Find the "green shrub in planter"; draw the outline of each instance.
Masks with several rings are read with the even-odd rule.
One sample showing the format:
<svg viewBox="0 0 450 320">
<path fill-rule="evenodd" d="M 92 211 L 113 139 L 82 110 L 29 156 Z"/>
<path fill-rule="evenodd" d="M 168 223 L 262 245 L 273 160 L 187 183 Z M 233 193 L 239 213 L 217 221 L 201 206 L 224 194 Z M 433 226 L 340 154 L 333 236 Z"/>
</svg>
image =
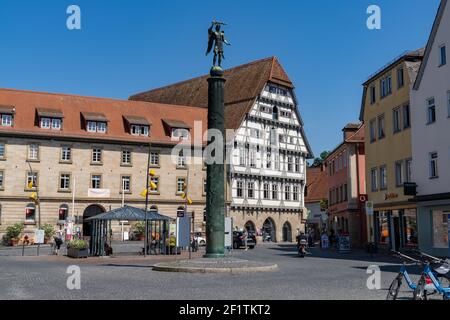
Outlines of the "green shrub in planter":
<svg viewBox="0 0 450 320">
<path fill-rule="evenodd" d="M 80 239 L 73 239 L 67 243 L 67 248 L 71 248 L 80 250 L 83 249 L 88 249 L 88 242 L 84 240 Z"/>
<path fill-rule="evenodd" d="M 6 231 L 6 235 L 5 235 L 7 239 L 18 239 L 22 233 L 24 229 L 24 224 L 22 223 L 17 223 L 13 225 L 8 227 L 7 227 Z"/>
<path fill-rule="evenodd" d="M 46 239 L 52 239 L 56 232 L 53 226 L 49 224 L 45 224 L 42 226 L 42 230 L 44 230 L 44 235 Z"/>
<path fill-rule="evenodd" d="M 88 249 L 88 242 L 80 239 L 74 239 L 70 241 L 69 241 L 67 245 L 67 256 L 74 258 L 87 258 L 89 254 Z"/>
</svg>

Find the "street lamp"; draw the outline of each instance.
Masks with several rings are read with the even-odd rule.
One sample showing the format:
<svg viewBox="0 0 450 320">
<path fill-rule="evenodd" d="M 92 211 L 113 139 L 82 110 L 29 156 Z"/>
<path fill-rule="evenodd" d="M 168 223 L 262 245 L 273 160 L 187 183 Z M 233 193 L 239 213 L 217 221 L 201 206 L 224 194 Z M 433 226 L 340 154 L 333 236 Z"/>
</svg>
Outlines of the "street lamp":
<svg viewBox="0 0 450 320">
<path fill-rule="evenodd" d="M 29 166 L 30 172 L 32 176 L 31 179 L 32 179 L 31 182 L 35 188 L 36 195 L 36 199 L 35 201 L 38 207 L 38 229 L 42 228 L 41 227 L 41 210 L 39 194 L 39 190 L 37 180 L 37 175 L 36 178 L 36 183 L 34 183 L 34 176 L 33 174 L 34 172 L 31 166 L 30 161 L 27 161 L 27 162 Z"/>
</svg>

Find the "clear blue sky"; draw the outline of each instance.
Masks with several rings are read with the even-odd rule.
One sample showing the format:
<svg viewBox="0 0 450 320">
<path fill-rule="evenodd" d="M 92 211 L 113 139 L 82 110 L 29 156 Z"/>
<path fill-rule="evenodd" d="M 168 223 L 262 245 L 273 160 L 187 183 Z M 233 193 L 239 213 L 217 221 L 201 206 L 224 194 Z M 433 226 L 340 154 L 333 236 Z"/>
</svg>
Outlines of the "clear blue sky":
<svg viewBox="0 0 450 320">
<path fill-rule="evenodd" d="M 273 55 L 278 56 L 296 86 L 296 91 L 308 138 L 316 155 L 326 149 L 333 149 L 341 140 L 341 129 L 346 123 L 358 121 L 363 83 L 369 75 L 406 50 L 413 50 L 425 45 L 439 4 L 439 0 L 280 0 L 276 1 L 254 0 L 229 0 L 225 1 L 187 0 L 156 1 L 140 0 L 50 0 L 46 1 L 0 0 L 0 87 L 75 94 L 126 99 L 131 94 L 207 73 L 212 60 L 204 56 L 207 38 L 206 30 L 213 18 L 228 22 L 226 32 L 232 45 L 226 52 L 225 68 Z M 369 4 L 378 4 L 382 10 L 382 30 L 372 32 L 366 28 L 366 10 Z M 80 5 L 82 12 L 82 31 L 69 31 L 66 27 L 66 9 L 71 4 Z"/>
</svg>

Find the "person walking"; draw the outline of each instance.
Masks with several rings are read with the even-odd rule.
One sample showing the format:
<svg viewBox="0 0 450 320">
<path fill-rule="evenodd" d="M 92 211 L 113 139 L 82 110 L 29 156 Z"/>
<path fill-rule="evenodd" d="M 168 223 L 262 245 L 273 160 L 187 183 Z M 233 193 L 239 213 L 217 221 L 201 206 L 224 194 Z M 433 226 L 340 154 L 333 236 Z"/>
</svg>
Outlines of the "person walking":
<svg viewBox="0 0 450 320">
<path fill-rule="evenodd" d="M 53 254 L 55 255 L 59 255 L 60 248 L 63 243 L 62 237 L 63 239 L 62 233 L 59 229 L 54 237 L 54 249 Z"/>
<path fill-rule="evenodd" d="M 248 233 L 246 229 L 244 227 L 243 234 L 243 238 L 245 246 L 245 251 L 248 251 L 248 246 L 247 244 L 248 240 L 247 242 L 248 238 Z"/>
</svg>

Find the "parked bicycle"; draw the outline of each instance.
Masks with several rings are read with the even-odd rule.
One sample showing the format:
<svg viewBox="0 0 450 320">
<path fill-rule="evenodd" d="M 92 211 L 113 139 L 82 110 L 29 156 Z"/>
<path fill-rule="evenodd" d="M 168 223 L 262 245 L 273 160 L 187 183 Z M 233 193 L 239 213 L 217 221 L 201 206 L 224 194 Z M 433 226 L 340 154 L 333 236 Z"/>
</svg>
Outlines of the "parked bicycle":
<svg viewBox="0 0 450 320">
<path fill-rule="evenodd" d="M 396 251 L 391 252 L 402 260 L 403 264 L 396 278 L 392 282 L 388 290 L 388 294 L 385 300 L 396 300 L 400 291 L 400 289 L 403 283 L 403 280 L 405 280 L 409 288 L 414 292 L 417 286 L 412 280 L 407 270 L 407 266 L 409 261 L 409 265 L 417 265 L 424 266 L 424 262 L 420 260 L 415 259 L 411 257 Z M 428 284 L 423 288 L 428 292 L 435 292 L 434 285 Z"/>
<path fill-rule="evenodd" d="M 419 253 L 425 260 L 425 266 L 423 270 L 419 281 L 414 291 L 414 300 L 427 300 L 428 292 L 427 288 L 430 284 L 434 287 L 438 294 L 442 295 L 444 300 L 450 300 L 450 264 L 448 260 L 441 259 L 424 253 L 419 251 Z M 446 281 L 446 285 L 442 284 Z"/>
</svg>

